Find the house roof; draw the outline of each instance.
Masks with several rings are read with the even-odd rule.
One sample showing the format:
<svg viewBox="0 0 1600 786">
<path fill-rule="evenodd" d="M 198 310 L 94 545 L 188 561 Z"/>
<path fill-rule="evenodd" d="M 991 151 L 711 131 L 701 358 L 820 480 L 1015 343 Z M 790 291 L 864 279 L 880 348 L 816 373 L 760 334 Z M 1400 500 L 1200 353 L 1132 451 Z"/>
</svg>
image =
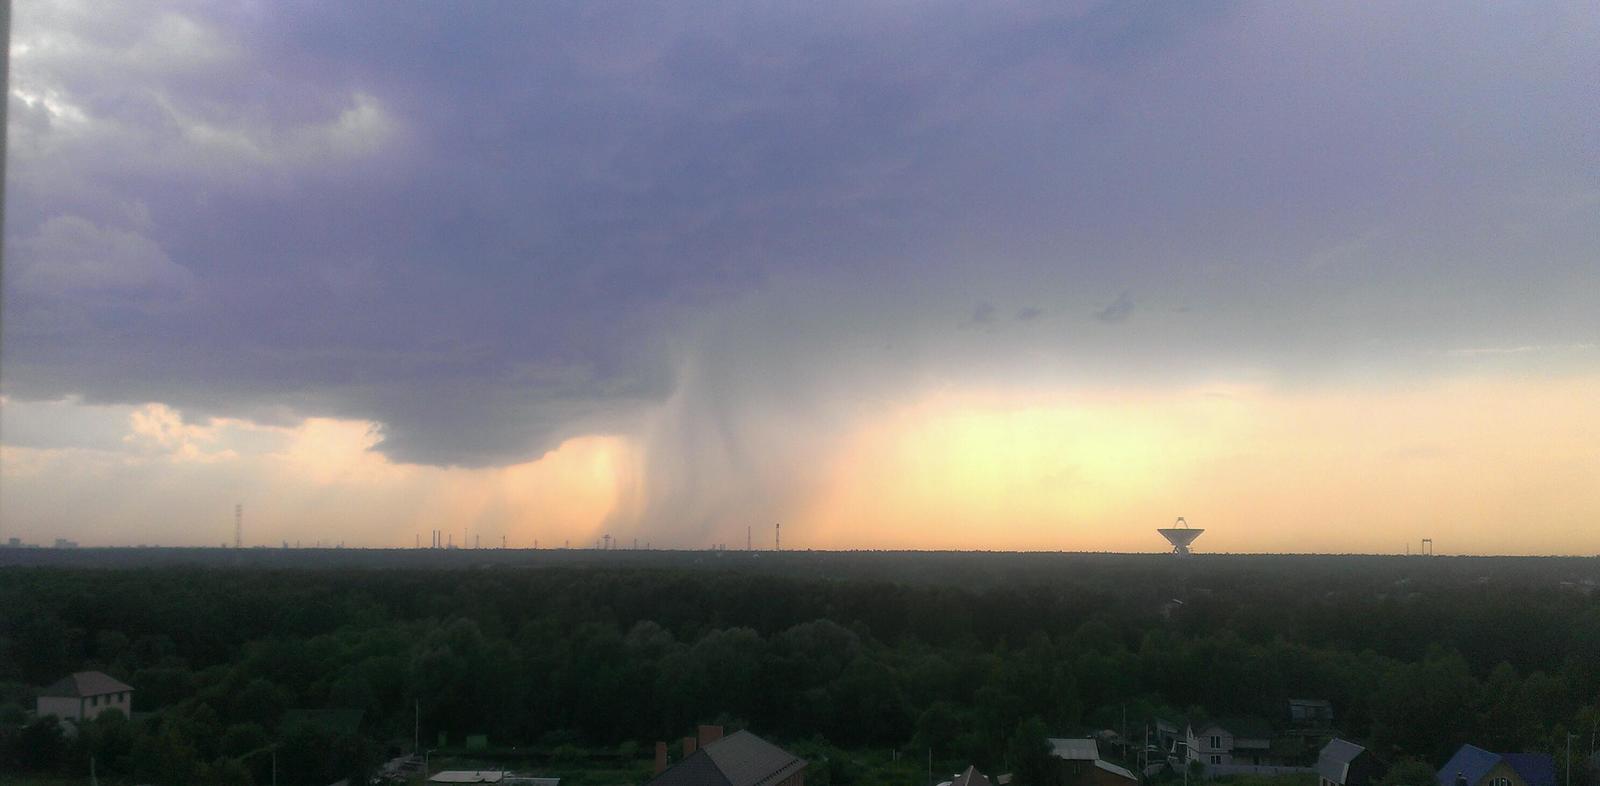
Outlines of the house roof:
<svg viewBox="0 0 1600 786">
<path fill-rule="evenodd" d="M 1115 774 L 1135 783 L 1138 782 L 1138 778 L 1130 771 L 1125 768 L 1112 764 L 1103 760 L 1095 759 L 1094 766 L 1102 770 Z"/>
<path fill-rule="evenodd" d="M 1099 759 L 1097 741 L 1091 738 L 1050 738 L 1048 741 L 1052 748 L 1052 756 L 1066 760 L 1093 761 Z"/>
<path fill-rule="evenodd" d="M 504 778 L 504 771 L 442 771 L 429 778 L 429 783 L 500 783 Z"/>
<path fill-rule="evenodd" d="M 767 786 L 778 783 L 801 771 L 806 765 L 805 761 L 747 731 L 739 731 L 708 744 L 651 780 L 648 786 Z"/>
<path fill-rule="evenodd" d="M 1547 754 L 1529 753 L 1500 754 L 1467 744 L 1462 746 L 1438 772 L 1436 778 L 1440 786 L 1455 786 L 1458 775 L 1464 777 L 1470 786 L 1476 786 L 1495 765 L 1503 761 L 1512 769 L 1530 786 L 1557 786 L 1554 759 Z"/>
<path fill-rule="evenodd" d="M 1501 758 L 1498 754 L 1465 743 L 1437 772 L 1436 779 L 1441 786 L 1455 786 L 1458 775 L 1464 777 L 1469 785 L 1476 785 Z"/>
<path fill-rule="evenodd" d="M 132 687 L 99 671 L 88 671 L 75 673 L 58 681 L 41 691 L 40 695 L 46 697 L 80 698 L 132 691 Z"/>
<path fill-rule="evenodd" d="M 1364 747 L 1344 739 L 1333 738 L 1320 751 L 1316 766 L 1319 776 L 1332 782 L 1342 784 L 1347 781 L 1349 764 L 1357 757 L 1366 751 Z"/>
<path fill-rule="evenodd" d="M 1551 755 L 1539 753 L 1508 753 L 1502 755 L 1502 759 L 1530 786 L 1556 786 L 1556 769 L 1554 760 Z"/>
<path fill-rule="evenodd" d="M 646 786 L 732 786 L 731 782 L 717 767 L 710 757 L 701 749 L 665 770 L 648 782 Z"/>
<path fill-rule="evenodd" d="M 952 786 L 990 786 L 990 780 L 980 772 L 973 766 L 969 766 L 965 771 L 951 782 Z"/>
</svg>

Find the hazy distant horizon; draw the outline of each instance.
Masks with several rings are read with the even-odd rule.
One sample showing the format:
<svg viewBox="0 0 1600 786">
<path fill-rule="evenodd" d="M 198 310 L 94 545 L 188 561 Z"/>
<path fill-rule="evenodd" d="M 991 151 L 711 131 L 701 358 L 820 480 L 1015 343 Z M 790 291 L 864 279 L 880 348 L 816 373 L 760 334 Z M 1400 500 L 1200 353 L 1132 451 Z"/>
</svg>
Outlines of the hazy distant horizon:
<svg viewBox="0 0 1600 786">
<path fill-rule="evenodd" d="M 688 3 L 646 7 L 297 3 L 141 6 L 44 0 L 15 3 L 11 46 L 0 382 L 0 538 L 209 545 L 232 541 L 234 505 L 244 505 L 247 544 L 324 540 L 405 547 L 437 526 L 525 544 L 645 539 L 694 547 L 744 544 L 746 525 L 782 521 L 796 547 L 1161 550 L 1153 530 L 1181 515 L 1206 530 L 1199 551 L 1392 554 L 1428 536 L 1449 553 L 1600 554 L 1600 240 L 1600 10 L 1594 3 L 1496 4 L 1063 3 L 1044 6 Z"/>
<path fill-rule="evenodd" d="M 84 543 L 65 538 L 72 544 L 58 547 L 53 542 L 23 542 L 14 547 L 0 540 L 0 550 L 65 553 L 73 551 L 231 551 L 404 552 L 456 553 L 485 552 L 585 552 L 589 553 L 624 552 L 630 554 L 657 552 L 672 554 L 740 554 L 748 556 L 795 554 L 1018 555 L 1105 556 L 1147 556 L 1186 559 L 1205 557 L 1385 557 L 1553 559 L 1600 559 L 1600 553 L 1498 553 L 1422 552 L 1418 543 L 1404 544 L 1395 552 L 1298 552 L 1206 551 L 1198 548 L 1187 556 L 1175 555 L 1169 550 L 1119 551 L 1115 550 L 1041 549 L 1000 550 L 902 547 L 898 548 L 823 548 L 801 547 L 776 551 L 769 544 L 748 549 L 730 544 L 684 545 L 621 545 L 608 548 L 591 543 L 570 545 L 522 544 L 467 546 L 453 545 L 430 547 L 425 539 L 421 545 L 374 545 L 306 542 L 248 543 L 238 549 L 229 542 L 182 544 L 143 543 Z"/>
</svg>

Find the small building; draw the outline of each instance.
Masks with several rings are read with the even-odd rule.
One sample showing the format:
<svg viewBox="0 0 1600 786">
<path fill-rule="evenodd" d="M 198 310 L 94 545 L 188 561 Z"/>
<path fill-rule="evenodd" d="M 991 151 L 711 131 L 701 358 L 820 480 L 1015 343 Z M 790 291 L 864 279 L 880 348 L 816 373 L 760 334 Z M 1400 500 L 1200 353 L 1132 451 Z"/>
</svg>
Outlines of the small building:
<svg viewBox="0 0 1600 786">
<path fill-rule="evenodd" d="M 1138 779 L 1129 770 L 1106 761 L 1100 757 L 1097 740 L 1090 738 L 1050 738 L 1051 756 L 1058 761 L 1058 782 L 1064 786 L 1127 786 L 1138 783 Z"/>
<path fill-rule="evenodd" d="M 1327 729 L 1332 727 L 1334 718 L 1332 705 L 1329 701 L 1318 699 L 1289 699 L 1287 703 L 1288 707 L 1288 718 L 1291 728 L 1300 729 Z"/>
<path fill-rule="evenodd" d="M 125 715 L 131 714 L 131 695 L 134 688 L 99 671 L 77 672 L 58 681 L 40 692 L 37 698 L 36 711 L 39 716 L 52 715 L 60 719 L 80 721 L 93 719 L 106 710 L 117 709 Z"/>
<path fill-rule="evenodd" d="M 685 738 L 685 757 L 674 765 L 661 770 L 646 786 L 802 786 L 806 761 L 747 731 L 742 731 L 723 737 L 718 727 L 702 727 L 699 738 Z M 658 745 L 657 763 L 664 763 L 665 745 Z M 714 729 L 713 734 L 707 735 L 706 729 Z M 709 735 L 712 739 L 701 743 Z"/>
<path fill-rule="evenodd" d="M 1381 766 L 1374 755 L 1362 746 L 1340 738 L 1335 738 L 1327 743 L 1320 751 L 1316 766 L 1320 786 L 1369 786 L 1377 781 L 1381 772 Z"/>
<path fill-rule="evenodd" d="M 1198 761 L 1208 765 L 1231 765 L 1238 764 L 1259 765 L 1275 763 L 1272 753 L 1273 732 L 1270 724 L 1258 718 L 1238 717 L 1191 723 L 1187 730 L 1188 762 Z"/>
<path fill-rule="evenodd" d="M 1547 754 L 1533 753 L 1496 753 L 1468 744 L 1462 746 L 1435 775 L 1439 786 L 1556 786 L 1556 770 L 1553 757 Z"/>
</svg>

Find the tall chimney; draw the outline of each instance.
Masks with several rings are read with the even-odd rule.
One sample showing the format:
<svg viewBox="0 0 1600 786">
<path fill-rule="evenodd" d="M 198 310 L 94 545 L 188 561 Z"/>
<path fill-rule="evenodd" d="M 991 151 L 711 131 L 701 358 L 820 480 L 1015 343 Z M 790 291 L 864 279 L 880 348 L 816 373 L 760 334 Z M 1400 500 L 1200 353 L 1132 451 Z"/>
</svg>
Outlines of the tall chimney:
<svg viewBox="0 0 1600 786">
<path fill-rule="evenodd" d="M 657 741 L 655 744 L 654 767 L 654 775 L 659 775 L 668 767 L 668 745 L 663 741 Z"/>
<path fill-rule="evenodd" d="M 693 754 L 697 748 L 697 742 L 695 737 L 683 737 L 682 744 L 683 755 L 685 758 Z"/>
<path fill-rule="evenodd" d="M 697 727 L 697 735 L 698 745 L 702 747 L 719 739 L 723 736 L 723 727 L 719 725 L 706 725 L 702 724 Z"/>
</svg>

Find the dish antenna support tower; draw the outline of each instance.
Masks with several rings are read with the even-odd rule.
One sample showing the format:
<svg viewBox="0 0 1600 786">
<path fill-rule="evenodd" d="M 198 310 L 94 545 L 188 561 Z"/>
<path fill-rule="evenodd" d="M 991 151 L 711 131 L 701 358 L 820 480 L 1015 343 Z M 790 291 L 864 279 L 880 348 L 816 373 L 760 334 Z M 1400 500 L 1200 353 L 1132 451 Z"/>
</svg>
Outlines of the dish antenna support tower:
<svg viewBox="0 0 1600 786">
<path fill-rule="evenodd" d="M 242 548 L 242 504 L 236 504 L 235 509 L 235 539 L 234 548 Z"/>
<path fill-rule="evenodd" d="M 1206 530 L 1190 528 L 1183 517 L 1178 517 L 1172 527 L 1166 528 L 1161 528 L 1157 530 L 1173 547 L 1172 553 L 1185 556 L 1191 554 L 1190 545 Z"/>
</svg>

